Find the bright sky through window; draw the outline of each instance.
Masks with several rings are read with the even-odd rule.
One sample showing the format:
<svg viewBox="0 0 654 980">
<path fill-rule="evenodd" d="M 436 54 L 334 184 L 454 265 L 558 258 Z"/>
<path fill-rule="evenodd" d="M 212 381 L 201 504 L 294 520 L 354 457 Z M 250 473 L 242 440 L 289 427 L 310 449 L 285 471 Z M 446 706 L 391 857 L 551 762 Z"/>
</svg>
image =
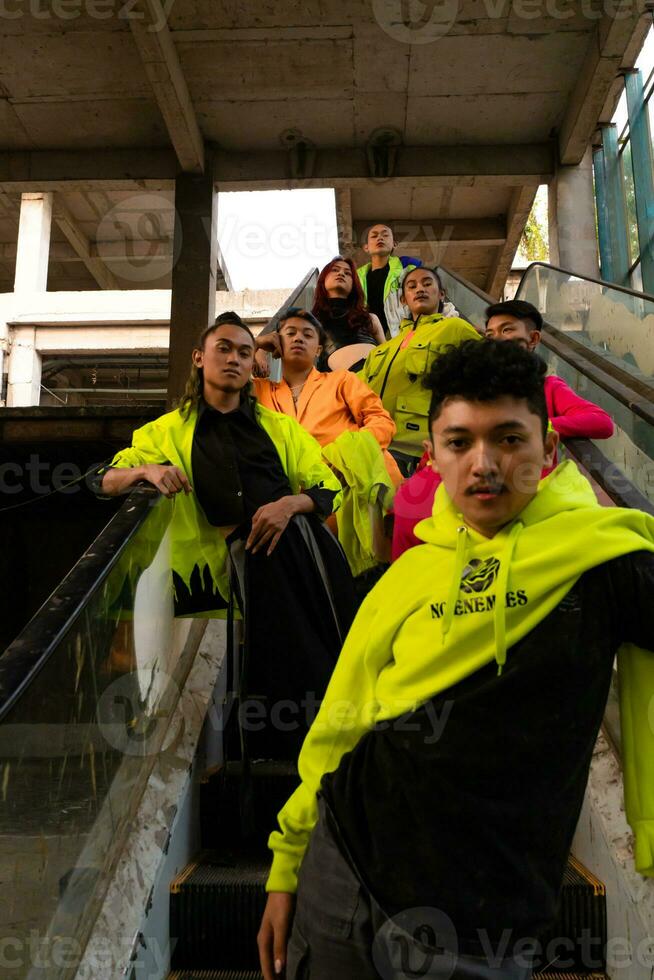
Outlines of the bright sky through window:
<svg viewBox="0 0 654 980">
<path fill-rule="evenodd" d="M 261 192 L 232 192 L 219 194 L 218 235 L 220 246 L 234 289 L 258 289 L 293 288 L 312 267 L 321 268 L 338 253 L 338 245 L 334 193 L 332 189 L 310 189 Z"/>
</svg>

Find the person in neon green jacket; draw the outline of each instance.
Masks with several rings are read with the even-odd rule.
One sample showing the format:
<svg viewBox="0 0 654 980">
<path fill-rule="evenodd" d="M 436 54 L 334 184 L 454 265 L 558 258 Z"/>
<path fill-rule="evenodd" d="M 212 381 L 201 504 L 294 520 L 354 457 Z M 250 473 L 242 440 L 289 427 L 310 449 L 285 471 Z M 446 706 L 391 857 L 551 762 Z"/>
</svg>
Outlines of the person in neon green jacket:
<svg viewBox="0 0 654 980">
<path fill-rule="evenodd" d="M 102 478 L 102 492 L 118 495 L 143 479 L 176 500 L 171 526 L 171 562 L 181 590 L 209 580 L 225 601 L 233 591 L 247 621 L 246 637 L 250 690 L 267 694 L 270 708 L 283 699 L 293 701 L 298 713 L 306 690 L 322 695 L 354 612 L 352 579 L 341 549 L 321 523 L 342 502 L 341 484 L 322 458 L 320 444 L 293 419 L 260 406 L 248 392 L 254 354 L 254 336 L 235 313 L 225 313 L 203 333 L 193 353 L 193 369 L 181 406 L 134 432 L 132 446 L 119 452 Z M 306 726 L 299 717 L 289 745 L 294 746 Z M 263 734 L 259 740 L 264 755 L 271 757 Z M 230 552 L 231 579 L 226 561 Z"/>
<path fill-rule="evenodd" d="M 474 327 L 459 317 L 445 316 L 439 311 L 444 295 L 437 270 L 422 267 L 405 272 L 402 282 L 402 295 L 411 313 L 411 318 L 403 321 L 398 335 L 375 349 L 369 354 L 360 373 L 361 377 L 379 397 L 396 424 L 396 433 L 390 446 L 390 451 L 404 475 L 411 475 L 424 451 L 423 443 L 428 438 L 427 421 L 430 397 L 422 383 L 434 360 L 446 348 L 469 339 L 481 339 Z"/>
<path fill-rule="evenodd" d="M 406 316 L 406 308 L 401 295 L 401 282 L 405 271 L 422 266 L 422 261 L 417 258 L 394 255 L 395 243 L 392 228 L 382 223 L 378 223 L 368 228 L 363 248 L 371 260 L 357 270 L 366 303 L 370 311 L 378 317 L 382 325 L 387 340 L 396 336 L 402 321 Z"/>
<path fill-rule="evenodd" d="M 654 876 L 654 734 L 647 715 L 654 693 L 654 518 L 640 511 L 600 507 L 589 483 L 571 462 L 563 462 L 541 482 L 540 471 L 552 460 L 559 436 L 548 428 L 543 363 L 514 344 L 464 343 L 438 358 L 429 376 L 433 454 L 442 476 L 432 515 L 415 529 L 424 544 L 406 552 L 368 595 L 352 626 L 321 707 L 299 755 L 301 783 L 279 814 L 279 829 L 270 836 L 273 861 L 267 885 L 269 897 L 258 939 L 264 980 L 286 970 L 286 980 L 398 976 L 401 937 L 439 935 L 441 950 L 409 947 L 409 962 L 441 967 L 423 975 L 526 980 L 532 968 L 524 943 L 550 926 L 584 794 L 587 775 L 608 692 L 615 654 L 619 651 L 626 807 L 635 836 L 636 870 Z M 494 973 L 485 957 L 495 955 L 504 936 Z"/>
</svg>

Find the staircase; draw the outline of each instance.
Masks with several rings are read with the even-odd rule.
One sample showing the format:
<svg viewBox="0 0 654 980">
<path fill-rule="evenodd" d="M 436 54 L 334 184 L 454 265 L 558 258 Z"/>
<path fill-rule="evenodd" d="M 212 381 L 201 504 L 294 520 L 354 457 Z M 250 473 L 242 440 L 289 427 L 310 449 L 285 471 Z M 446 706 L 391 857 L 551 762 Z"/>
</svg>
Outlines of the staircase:
<svg viewBox="0 0 654 980">
<path fill-rule="evenodd" d="M 276 825 L 276 815 L 299 781 L 295 766 L 284 761 L 252 763 L 248 778 L 243 779 L 241 763 L 230 763 L 209 777 L 202 787 L 202 852 L 171 884 L 170 909 L 171 937 L 175 940 L 173 970 L 168 980 L 260 980 L 256 938 L 266 898 L 264 888 L 270 862 L 266 841 L 270 832 Z M 604 886 L 571 856 L 566 872 L 558 919 L 543 941 L 543 948 L 554 961 L 538 963 L 539 980 L 598 980 L 605 977 L 606 903 Z M 245 828 L 239 815 L 246 810 L 254 815 Z"/>
</svg>

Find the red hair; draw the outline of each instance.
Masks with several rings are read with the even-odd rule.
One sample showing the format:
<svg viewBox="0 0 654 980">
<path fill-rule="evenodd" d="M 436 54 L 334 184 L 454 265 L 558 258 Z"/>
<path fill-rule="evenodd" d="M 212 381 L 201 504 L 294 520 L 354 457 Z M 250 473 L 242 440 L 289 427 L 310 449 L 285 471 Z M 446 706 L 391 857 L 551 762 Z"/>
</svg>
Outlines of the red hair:
<svg viewBox="0 0 654 980">
<path fill-rule="evenodd" d="M 373 337 L 371 316 L 366 308 L 364 295 L 354 262 L 349 258 L 337 256 L 322 269 L 317 282 L 312 313 L 325 325 L 331 318 L 330 298 L 325 287 L 325 280 L 332 269 L 337 262 L 344 262 L 349 267 L 352 277 L 352 288 L 347 298 L 348 310 L 346 319 L 349 328 L 354 332 L 364 332 Z"/>
</svg>

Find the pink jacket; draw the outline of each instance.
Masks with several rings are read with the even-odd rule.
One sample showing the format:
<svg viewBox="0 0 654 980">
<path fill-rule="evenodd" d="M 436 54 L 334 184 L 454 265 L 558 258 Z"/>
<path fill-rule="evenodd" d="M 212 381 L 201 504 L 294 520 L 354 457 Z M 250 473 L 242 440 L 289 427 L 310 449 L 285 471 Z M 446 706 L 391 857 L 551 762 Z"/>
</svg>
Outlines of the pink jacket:
<svg viewBox="0 0 654 980">
<path fill-rule="evenodd" d="M 544 387 L 549 418 L 554 429 L 564 438 L 587 438 L 600 439 L 609 438 L 613 433 L 613 420 L 604 410 L 577 395 L 562 379 L 556 376 L 547 376 Z M 395 561 L 404 551 L 421 543 L 412 530 L 419 521 L 431 515 L 435 493 L 441 481 L 440 475 L 432 470 L 426 453 L 421 462 L 428 463 L 398 488 L 394 501 L 394 521 L 391 560 Z M 543 471 L 543 476 L 548 475 L 549 469 Z"/>
</svg>

